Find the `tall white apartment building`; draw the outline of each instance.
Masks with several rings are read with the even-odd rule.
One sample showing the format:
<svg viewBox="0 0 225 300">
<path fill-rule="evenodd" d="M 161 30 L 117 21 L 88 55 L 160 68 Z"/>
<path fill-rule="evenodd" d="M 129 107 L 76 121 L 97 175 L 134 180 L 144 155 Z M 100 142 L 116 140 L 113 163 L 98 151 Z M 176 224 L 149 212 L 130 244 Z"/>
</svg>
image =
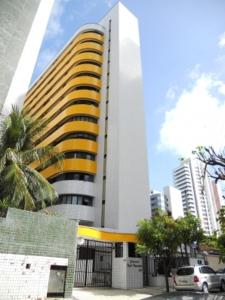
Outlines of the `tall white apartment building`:
<svg viewBox="0 0 225 300">
<path fill-rule="evenodd" d="M 172 186 L 165 186 L 163 190 L 164 195 L 167 205 L 167 209 L 171 214 L 171 216 L 175 219 L 182 217 L 184 217 L 184 213 L 183 209 L 181 191 L 176 188 Z"/>
<path fill-rule="evenodd" d="M 203 181 L 204 170 L 204 166 L 198 159 L 194 158 L 190 158 L 181 162 L 180 166 L 176 168 L 173 172 L 174 179 L 174 183 L 175 187 L 181 191 L 183 204 L 184 214 L 191 213 L 200 219 L 203 230 L 204 229 L 205 233 L 209 235 L 213 233 L 213 231 L 218 230 L 218 225 L 216 221 L 216 214 L 218 210 L 218 196 L 214 193 L 215 188 L 209 177 L 206 175 Z"/>
<path fill-rule="evenodd" d="M 148 195 L 148 176 L 142 81 L 139 34 L 137 18 L 119 2 L 98 24 L 87 24 L 78 29 L 71 40 L 32 86 L 27 95 L 24 105 L 25 110 L 34 118 L 43 117 L 48 121 L 48 128 L 42 138 L 38 141 L 37 146 L 53 144 L 60 152 L 64 153 L 63 168 L 58 168 L 52 165 L 40 171 L 55 187 L 59 196 L 59 203 L 49 209 L 63 214 L 72 219 L 79 219 L 82 225 L 110 228 L 124 232 L 134 233 L 137 229 L 136 225 L 140 219 L 150 218 Z"/>
<path fill-rule="evenodd" d="M 156 213 L 158 209 L 162 211 L 167 212 L 175 219 L 179 218 L 184 216 L 182 201 L 181 192 L 177 189 L 171 186 L 166 186 L 163 188 L 163 192 L 160 192 L 153 190 L 150 193 L 150 199 L 151 213 L 153 217 Z"/>
<path fill-rule="evenodd" d="M 22 105 L 26 93 L 28 89 L 33 71 L 41 45 L 48 21 L 54 1 L 55 0 L 0 0 L 0 70 L 0 110 L 5 114 L 9 113 L 12 105 Z"/>
<path fill-rule="evenodd" d="M 81 242 L 77 249 L 77 266 L 75 274 L 75 286 L 111 286 L 117 288 L 139 288 L 143 286 L 142 259 L 137 257 L 135 251 L 137 224 L 141 219 L 150 218 L 148 191 L 149 191 L 144 113 L 139 35 L 137 18 L 119 2 L 98 24 L 87 24 L 79 28 L 73 37 L 33 85 L 27 94 L 24 104 L 24 109 L 34 118 L 44 118 L 48 123 L 46 130 L 37 142 L 37 147 L 45 145 L 53 145 L 60 153 L 64 153 L 61 169 L 52 164 L 44 169 L 34 163 L 34 167 L 53 184 L 59 196 L 58 201 L 55 205 L 46 208 L 50 211 L 79 221 L 78 235 Z"/>
</svg>

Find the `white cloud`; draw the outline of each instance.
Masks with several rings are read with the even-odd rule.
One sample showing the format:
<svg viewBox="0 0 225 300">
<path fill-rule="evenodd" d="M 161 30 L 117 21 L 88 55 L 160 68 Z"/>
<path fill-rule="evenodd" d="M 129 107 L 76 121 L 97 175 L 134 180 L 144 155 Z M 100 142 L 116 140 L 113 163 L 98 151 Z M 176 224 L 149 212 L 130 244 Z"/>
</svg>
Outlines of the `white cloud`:
<svg viewBox="0 0 225 300">
<path fill-rule="evenodd" d="M 219 38 L 218 45 L 220 48 L 224 48 L 225 46 L 225 31 Z"/>
<path fill-rule="evenodd" d="M 64 30 L 63 31 L 62 21 L 62 17 L 65 10 L 65 6 L 68 1 L 69 3 L 69 0 L 55 0 L 54 6 L 52 12 L 49 22 L 47 30 L 47 36 L 50 38 L 52 38 L 62 34 Z"/>
<path fill-rule="evenodd" d="M 199 145 L 211 145 L 218 149 L 224 146 L 225 142 L 225 91 L 225 83 L 217 79 L 214 75 L 201 73 L 197 78 L 196 76 L 192 86 L 189 90 L 185 90 L 180 94 L 174 107 L 166 112 L 164 121 L 161 127 L 159 149 L 162 150 L 169 150 L 181 156 L 189 156 L 192 150 L 193 150 Z"/>
<path fill-rule="evenodd" d="M 170 99 L 174 99 L 176 96 L 177 91 L 177 87 L 178 86 L 174 85 L 172 86 L 168 89 L 166 94 L 166 98 Z"/>
<path fill-rule="evenodd" d="M 200 65 L 198 64 L 196 64 L 189 74 L 189 78 L 193 80 L 194 80 L 198 79 L 201 74 L 200 69 Z"/>
</svg>

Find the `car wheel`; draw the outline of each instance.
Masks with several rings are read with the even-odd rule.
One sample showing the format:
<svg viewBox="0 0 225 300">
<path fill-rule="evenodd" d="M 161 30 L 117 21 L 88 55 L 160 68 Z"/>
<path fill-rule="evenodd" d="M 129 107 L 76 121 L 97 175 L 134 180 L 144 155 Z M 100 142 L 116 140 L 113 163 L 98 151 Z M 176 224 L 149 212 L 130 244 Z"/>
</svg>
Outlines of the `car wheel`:
<svg viewBox="0 0 225 300">
<path fill-rule="evenodd" d="M 223 280 L 222 279 L 221 284 L 220 290 L 223 292 L 225 292 L 225 281 Z"/>
<path fill-rule="evenodd" d="M 207 283 L 203 283 L 202 288 L 203 293 L 208 293 L 208 284 Z"/>
</svg>

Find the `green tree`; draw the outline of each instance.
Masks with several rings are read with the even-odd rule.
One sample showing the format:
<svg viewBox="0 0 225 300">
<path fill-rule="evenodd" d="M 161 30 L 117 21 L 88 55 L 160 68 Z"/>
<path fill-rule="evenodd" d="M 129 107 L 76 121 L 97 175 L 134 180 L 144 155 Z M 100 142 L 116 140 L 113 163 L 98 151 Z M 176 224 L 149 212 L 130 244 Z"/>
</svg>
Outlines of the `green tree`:
<svg viewBox="0 0 225 300">
<path fill-rule="evenodd" d="M 167 291 L 169 291 L 169 286 L 168 279 L 171 266 L 173 258 L 177 251 L 179 244 L 179 236 L 178 225 L 176 221 L 170 216 L 161 212 L 157 214 L 150 220 L 143 220 L 139 222 L 138 227 L 137 235 L 138 239 L 137 250 L 140 254 L 145 254 L 163 258 L 165 275 L 166 287 Z"/>
<path fill-rule="evenodd" d="M 179 237 L 180 245 L 184 244 L 185 254 L 187 258 L 188 256 L 188 252 L 187 247 L 190 247 L 195 243 L 197 247 L 202 240 L 203 242 L 204 237 L 204 233 L 201 227 L 200 220 L 190 213 L 188 213 L 185 217 L 177 219 L 176 221 L 178 225 Z"/>
<path fill-rule="evenodd" d="M 45 126 L 43 121 L 31 119 L 24 111 L 20 111 L 17 107 L 12 107 L 11 113 L 0 123 L 0 209 L 1 215 L 4 215 L 8 206 L 15 207 L 27 210 L 36 210 L 40 208 L 44 208 L 46 204 L 50 204 L 58 197 L 52 185 L 38 172 L 29 165 L 33 162 L 38 161 L 42 168 L 51 163 L 60 161 L 61 156 L 50 146 L 39 148 L 35 148 L 35 142 L 41 135 Z"/>
<path fill-rule="evenodd" d="M 218 219 L 217 219 L 220 225 L 221 233 L 217 238 L 216 245 L 220 255 L 219 260 L 225 263 L 225 207 L 223 207 L 219 210 L 218 215 Z"/>
<path fill-rule="evenodd" d="M 218 215 L 217 221 L 219 222 L 221 230 L 221 232 L 225 234 L 225 208 L 224 206 L 219 210 Z"/>
</svg>

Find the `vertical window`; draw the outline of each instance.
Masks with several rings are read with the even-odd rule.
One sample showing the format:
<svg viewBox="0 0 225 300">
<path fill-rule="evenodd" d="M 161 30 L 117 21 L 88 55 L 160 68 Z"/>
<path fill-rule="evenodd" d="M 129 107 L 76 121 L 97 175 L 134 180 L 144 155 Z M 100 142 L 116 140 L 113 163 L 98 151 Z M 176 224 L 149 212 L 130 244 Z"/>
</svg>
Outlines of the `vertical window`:
<svg viewBox="0 0 225 300">
<path fill-rule="evenodd" d="M 129 241 L 128 246 L 128 257 L 137 257 L 136 252 L 136 247 L 135 249 L 136 244 L 134 243 L 130 243 Z"/>
<path fill-rule="evenodd" d="M 123 257 L 123 243 L 121 242 L 119 243 L 115 243 L 115 257 Z"/>
</svg>

